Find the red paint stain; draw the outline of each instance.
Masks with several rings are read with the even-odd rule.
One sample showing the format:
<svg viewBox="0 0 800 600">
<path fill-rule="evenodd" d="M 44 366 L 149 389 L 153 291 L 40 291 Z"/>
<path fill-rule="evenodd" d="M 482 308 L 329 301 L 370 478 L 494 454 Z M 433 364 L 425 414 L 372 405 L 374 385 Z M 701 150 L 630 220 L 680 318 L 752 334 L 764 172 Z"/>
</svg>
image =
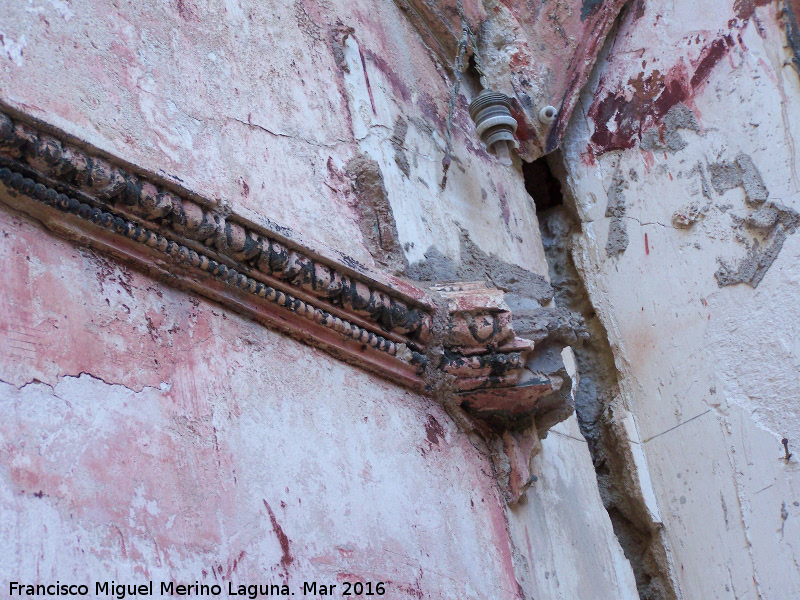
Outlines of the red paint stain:
<svg viewBox="0 0 800 600">
<path fill-rule="evenodd" d="M 422 600 L 424 597 L 424 593 L 420 586 L 418 581 L 413 584 L 395 584 L 395 587 L 401 592 L 405 594 L 418 600 Z"/>
<path fill-rule="evenodd" d="M 650 251 L 649 249 L 648 236 L 646 232 L 644 235 L 644 240 L 646 255 L 649 255 Z"/>
<path fill-rule="evenodd" d="M 510 218 L 510 209 L 505 193 L 501 191 L 499 195 L 501 210 L 502 217 L 508 229 Z"/>
<path fill-rule="evenodd" d="M 501 572 L 501 581 L 510 589 L 517 584 L 514 572 L 514 561 L 511 550 L 511 541 L 509 537 L 508 521 L 505 513 L 499 502 L 488 508 L 489 512 L 489 523 L 487 523 L 491 528 L 496 557 L 498 561 Z"/>
<path fill-rule="evenodd" d="M 190 7 L 187 7 L 185 0 L 177 0 L 177 9 L 179 16 L 183 19 L 188 21 L 195 20 L 195 16 Z"/>
<path fill-rule="evenodd" d="M 272 526 L 278 538 L 283 554 L 281 560 L 281 564 L 286 570 L 294 560 L 291 555 L 289 545 L 289 540 L 285 533 L 278 522 L 273 511 L 268 503 L 264 498 L 262 500 L 268 512 Z"/>
<path fill-rule="evenodd" d="M 387 61 L 367 48 L 362 52 L 377 68 L 387 78 L 393 89 L 397 93 L 403 98 L 404 102 L 408 102 L 411 97 L 411 93 L 409 89 L 401 79 L 397 73 L 393 70 Z M 359 43 L 359 49 L 362 47 Z"/>
<path fill-rule="evenodd" d="M 711 71 L 716 65 L 728 52 L 733 45 L 733 41 L 730 34 L 717 39 L 708 46 L 697 61 L 695 67 L 695 71 L 690 81 L 691 88 L 697 88 L 708 79 Z"/>
<path fill-rule="evenodd" d="M 621 89 L 606 92 L 605 97 L 597 96 L 587 114 L 596 126 L 590 141 L 589 150 L 596 156 L 609 151 L 631 149 L 640 139 L 643 131 L 659 124 L 670 108 L 681 102 L 690 104 L 694 97 L 707 81 L 713 69 L 735 44 L 733 36 L 729 34 L 719 37 L 704 47 L 697 59 L 691 62 L 691 74 L 685 58 L 681 57 L 665 74 L 655 69 L 647 75 L 643 72 L 632 78 Z M 600 89 L 604 88 L 601 81 Z"/>
<path fill-rule="evenodd" d="M 439 441 L 444 438 L 444 430 L 438 422 L 432 415 L 428 415 L 427 421 L 425 425 L 426 436 L 431 445 L 438 445 Z"/>
<path fill-rule="evenodd" d="M 537 145 L 541 144 L 535 130 L 528 126 L 528 122 L 525 114 L 518 102 L 514 98 L 510 110 L 513 118 L 517 121 L 517 129 L 515 133 L 517 139 L 523 142 L 532 141 Z"/>
<path fill-rule="evenodd" d="M 365 81 L 369 96 L 372 110 L 373 114 L 377 116 L 376 108 L 372 91 L 368 75 L 364 53 L 362 50 L 360 42 L 358 46 L 360 58 L 364 75 Z M 354 38 L 355 40 L 355 36 L 351 34 Z M 355 42 L 358 42 L 357 38 Z"/>
<path fill-rule="evenodd" d="M 230 579 L 231 574 L 236 571 L 239 563 L 244 557 L 246 553 L 243 549 L 236 558 L 234 558 L 233 562 L 230 564 L 225 576 L 225 579 Z"/>
<path fill-rule="evenodd" d="M 438 107 L 439 105 L 433 97 L 426 93 L 419 94 L 417 101 L 417 105 L 420 110 L 430 122 L 435 124 L 439 131 L 443 131 L 446 127 L 446 123 L 444 118 L 439 113 Z"/>
<path fill-rule="evenodd" d="M 755 12 L 755 8 L 768 5 L 772 0 L 735 0 L 733 7 L 734 11 L 738 18 L 743 19 L 749 19 Z"/>
<path fill-rule="evenodd" d="M 645 152 L 643 156 L 643 161 L 645 165 L 645 173 L 649 173 L 651 169 L 655 162 L 654 156 L 652 152 Z"/>
</svg>

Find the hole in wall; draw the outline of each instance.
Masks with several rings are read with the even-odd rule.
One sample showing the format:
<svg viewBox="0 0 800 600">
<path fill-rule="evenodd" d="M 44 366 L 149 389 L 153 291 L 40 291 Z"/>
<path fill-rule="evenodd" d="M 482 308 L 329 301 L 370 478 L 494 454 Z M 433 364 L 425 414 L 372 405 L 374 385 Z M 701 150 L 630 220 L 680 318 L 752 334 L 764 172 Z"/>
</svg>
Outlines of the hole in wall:
<svg viewBox="0 0 800 600">
<path fill-rule="evenodd" d="M 522 169 L 526 190 L 533 200 L 536 208 L 537 214 L 554 206 L 563 205 L 563 198 L 560 182 L 553 174 L 547 162 L 546 156 L 529 163 L 523 161 Z"/>
<path fill-rule="evenodd" d="M 470 53 L 467 62 L 466 66 L 461 75 L 461 84 L 465 94 L 468 103 L 482 91 L 481 76 L 477 66 L 474 53 Z"/>
</svg>

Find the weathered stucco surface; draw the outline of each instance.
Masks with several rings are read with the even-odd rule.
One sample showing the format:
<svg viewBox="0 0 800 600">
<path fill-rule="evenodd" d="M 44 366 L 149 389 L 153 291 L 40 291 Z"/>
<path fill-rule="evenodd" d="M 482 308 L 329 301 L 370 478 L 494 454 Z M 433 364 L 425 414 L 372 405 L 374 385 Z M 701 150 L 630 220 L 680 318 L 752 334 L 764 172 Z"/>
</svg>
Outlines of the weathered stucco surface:
<svg viewBox="0 0 800 600">
<path fill-rule="evenodd" d="M 5 206 L 0 211 L 0 403 L 5 417 L 0 429 L 0 573 L 6 581 L 66 580 L 289 581 L 389 580 L 392 598 L 635 598 L 634 580 L 597 492 L 590 456 L 573 418 L 561 424 L 545 439 L 532 467 L 538 478 L 515 508 L 505 506 L 487 448 L 466 432 L 434 400 L 410 393 L 188 293 L 180 292 L 100 255 L 61 240 Z M 550 301 L 539 293 L 547 272 L 535 211 L 523 185 L 520 164 L 504 169 L 480 147 L 466 110 L 468 96 L 457 97 L 449 174 L 442 186 L 451 80 L 433 61 L 411 25 L 393 3 L 300 2 L 146 3 L 117 5 L 88 1 L 3 3 L 0 99 L 5 105 L 198 193 L 254 221 L 271 218 L 373 267 L 401 271 L 433 249 L 455 266 L 480 258 L 511 278 L 503 281 L 528 311 Z M 522 289 L 520 271 L 537 286 Z M 465 235 L 475 251 L 463 253 Z"/>
<path fill-rule="evenodd" d="M 607 514 L 598 513 L 595 507 L 602 507 L 591 458 L 574 416 L 555 426 L 544 441 L 542 453 L 534 459 L 534 469 L 540 479 L 528 491 L 525 501 L 510 510 L 509 521 L 512 538 L 525 568 L 517 571 L 528 574 L 521 577 L 523 586 L 531 598 L 613 598 L 621 600 L 634 600 L 639 598 L 630 564 L 622 552 L 610 526 Z M 582 498 L 586 510 L 571 505 L 577 498 Z"/>
<path fill-rule="evenodd" d="M 537 462 L 539 481 L 528 493 L 527 504 L 506 515 L 490 462 L 435 402 L 413 395 L 247 320 L 56 239 L 21 217 L 3 212 L 2 285 L 0 402 L 7 417 L 2 426 L 2 537 L 5 548 L 0 566 L 6 580 L 92 582 L 100 576 L 118 581 L 287 581 L 294 589 L 305 580 L 378 580 L 391 582 L 394 598 L 518 598 L 518 573 L 524 590 L 551 586 L 554 597 L 573 597 L 579 590 L 632 591 L 632 576 L 602 512 L 585 443 L 570 421 L 547 439 Z M 589 536 L 602 552 L 597 556 L 577 551 Z"/>
<path fill-rule="evenodd" d="M 3 284 L 2 443 L 2 577 L 22 581 L 74 578 L 78 583 L 106 579 L 289 581 L 294 589 L 304 581 L 354 578 L 389 581 L 396 597 L 517 597 L 504 513 L 488 460 L 479 454 L 438 405 L 346 366 L 314 350 L 214 306 L 153 283 L 143 275 L 123 270 L 57 240 L 15 217 L 3 213 L 4 244 L 2 261 L 15 267 L 5 271 Z"/>
<path fill-rule="evenodd" d="M 279 222 L 368 263 L 373 262 L 358 227 L 357 199 L 345 164 L 364 152 L 379 164 L 397 225 L 399 240 L 413 263 L 434 242 L 452 255 L 458 255 L 459 225 L 468 229 L 482 247 L 530 269 L 542 270 L 545 258 L 528 233 L 536 224 L 514 170 L 499 169 L 479 144 L 466 109 L 468 100 L 461 95 L 453 129 L 454 159 L 445 190 L 440 190 L 451 82 L 446 73 L 438 71 L 412 27 L 394 3 L 306 2 L 265 3 L 255 2 L 191 2 L 113 5 L 85 0 L 71 3 L 9 3 L 3 7 L 5 45 L 21 44 L 21 57 L 8 50 L 2 65 L 3 101 L 142 167 L 227 204 L 246 215 L 249 211 Z"/>
<path fill-rule="evenodd" d="M 683 598 L 787 598 L 800 596 L 800 468 L 798 464 L 800 441 L 800 303 L 798 299 L 800 239 L 796 233 L 799 204 L 797 143 L 800 139 L 800 85 L 784 30 L 784 16 L 779 3 L 747 3 L 706 0 L 690 7 L 661 3 L 634 4 L 622 20 L 605 58 L 570 125 L 562 159 L 564 188 L 581 224 L 572 255 L 608 333 L 618 370 L 622 407 L 632 413 L 638 436 L 630 445 L 643 449 L 663 527 L 676 593 Z M 788 438 L 790 460 L 780 440 Z"/>
</svg>

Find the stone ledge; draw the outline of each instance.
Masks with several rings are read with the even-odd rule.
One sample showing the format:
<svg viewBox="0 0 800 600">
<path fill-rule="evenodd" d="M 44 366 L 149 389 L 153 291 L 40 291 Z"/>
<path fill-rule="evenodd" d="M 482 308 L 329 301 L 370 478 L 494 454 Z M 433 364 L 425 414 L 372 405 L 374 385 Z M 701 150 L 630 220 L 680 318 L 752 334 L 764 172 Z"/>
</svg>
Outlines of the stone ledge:
<svg viewBox="0 0 800 600">
<path fill-rule="evenodd" d="M 172 286 L 193 291 L 349 363 L 415 391 L 435 394 L 434 379 L 444 378 L 462 408 L 481 423 L 485 434 L 565 408 L 565 401 L 552 402 L 561 385 L 559 379 L 533 375 L 526 367 L 535 345 L 515 335 L 503 291 L 487 287 L 483 282 L 456 282 L 434 285 L 429 291 L 387 274 L 375 273 L 333 251 L 298 243 L 299 236 L 287 228 L 257 224 L 231 212 L 222 213 L 209 201 L 174 186 L 166 187 L 158 178 L 118 166 L 118 162 L 67 142 L 64 138 L 0 113 L 0 201 L 38 220 L 57 235 L 98 250 L 137 267 Z M 436 318 L 446 323 L 443 331 L 431 331 Z"/>
</svg>

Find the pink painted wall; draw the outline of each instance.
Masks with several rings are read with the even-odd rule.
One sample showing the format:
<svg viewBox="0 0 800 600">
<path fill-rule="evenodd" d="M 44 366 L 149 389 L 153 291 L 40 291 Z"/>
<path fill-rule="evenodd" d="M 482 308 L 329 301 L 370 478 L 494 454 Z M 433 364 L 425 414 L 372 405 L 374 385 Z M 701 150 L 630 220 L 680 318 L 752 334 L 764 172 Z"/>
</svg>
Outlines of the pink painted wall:
<svg viewBox="0 0 800 600">
<path fill-rule="evenodd" d="M 10 581 L 180 581 L 289 582 L 299 594 L 302 581 L 385 581 L 392 598 L 635 598 L 634 580 L 600 501 L 586 444 L 572 419 L 545 440 L 537 464 L 540 481 L 513 512 L 501 500 L 490 459 L 480 440 L 463 432 L 435 402 L 389 384 L 207 302 L 61 240 L 1 205 L 0 218 L 0 461 L 0 586 Z M 389 2 L 148 2 L 116 4 L 86 0 L 0 4 L 0 101 L 149 172 L 156 173 L 254 220 L 269 218 L 375 267 L 358 223 L 358 211 L 344 165 L 361 153 L 379 164 L 407 261 L 419 261 L 431 245 L 457 262 L 462 227 L 483 251 L 542 275 L 547 272 L 536 216 L 519 165 L 503 168 L 481 148 L 467 115 L 468 96 L 458 97 L 453 130 L 453 161 L 444 190 L 441 186 L 448 104 L 452 82 L 396 6 Z M 393 139 L 399 118 L 409 126 L 401 147 L 409 172 L 400 167 Z M 343 26 L 356 30 L 335 54 Z M 603 551 L 586 554 L 586 543 Z"/>
<path fill-rule="evenodd" d="M 293 590 L 304 581 L 385 581 L 394 598 L 515 598 L 517 594 L 503 508 L 488 460 L 481 456 L 438 406 L 224 310 L 168 288 L 54 238 L 19 217 L 2 212 L 2 272 L 0 330 L 2 337 L 0 455 L 0 532 L 4 547 L 0 564 L 3 579 L 23 581 L 177 581 L 289 582 Z"/>
</svg>

